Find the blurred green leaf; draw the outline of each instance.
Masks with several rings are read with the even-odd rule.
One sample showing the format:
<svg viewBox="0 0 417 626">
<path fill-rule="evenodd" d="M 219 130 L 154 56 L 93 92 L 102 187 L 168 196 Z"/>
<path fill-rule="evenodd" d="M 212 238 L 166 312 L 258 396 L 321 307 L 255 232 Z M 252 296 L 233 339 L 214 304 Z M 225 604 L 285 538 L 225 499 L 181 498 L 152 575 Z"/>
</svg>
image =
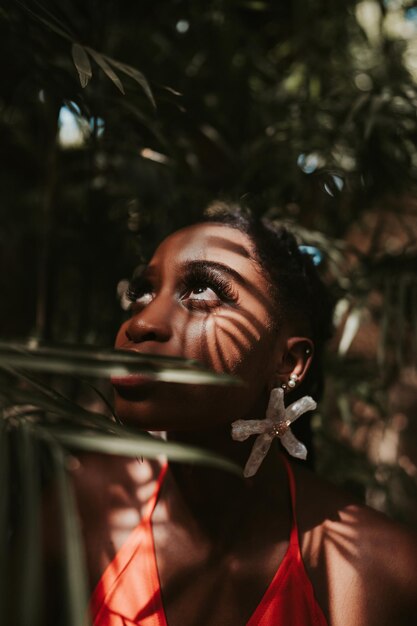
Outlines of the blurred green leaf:
<svg viewBox="0 0 417 626">
<path fill-rule="evenodd" d="M 48 443 L 54 465 L 54 473 L 56 479 L 64 544 L 64 564 L 65 568 L 67 592 L 65 597 L 67 622 L 68 626 L 87 626 L 91 623 L 89 617 L 87 609 L 89 600 L 87 571 L 77 509 L 71 484 L 67 475 L 65 453 L 57 443 L 52 439 L 45 438 L 45 442 Z"/>
<path fill-rule="evenodd" d="M 26 599 L 16 608 L 19 615 L 19 626 L 41 626 L 41 606 L 43 573 L 42 568 L 40 511 L 41 489 L 39 457 L 38 449 L 33 427 L 27 424 L 25 420 L 19 422 L 17 446 L 18 463 L 20 512 L 18 544 L 19 565 L 18 569 L 21 573 L 20 592 L 20 597 Z"/>
<path fill-rule="evenodd" d="M 11 368 L 7 369 L 18 377 L 31 385 L 41 392 L 40 394 L 35 394 L 19 389 L 1 390 L 3 397 L 7 399 L 10 405 L 18 404 L 33 404 L 45 410 L 68 418 L 72 420 L 98 427 L 110 431 L 117 428 L 106 415 L 86 410 L 57 392 L 52 388 L 41 383 L 31 376 L 21 372 L 16 372 Z"/>
<path fill-rule="evenodd" d="M 72 54 L 73 60 L 79 76 L 81 87 L 85 88 L 92 76 L 92 71 L 90 62 L 87 54 L 85 50 L 81 45 L 77 43 L 72 43 Z"/>
<path fill-rule="evenodd" d="M 116 60 L 106 56 L 106 60 L 112 65 L 119 70 L 130 77 L 134 80 L 141 86 L 154 108 L 156 108 L 156 103 L 151 89 L 149 83 L 141 72 L 135 68 L 129 65 L 120 62 Z M 170 92 L 177 96 L 182 95 L 166 86 L 165 89 L 170 90 Z"/>
<path fill-rule="evenodd" d="M 43 425 L 40 432 L 46 432 L 63 446 L 76 450 L 102 452 L 102 453 L 136 457 L 154 458 L 159 455 L 165 455 L 172 461 L 178 461 L 205 465 L 231 472 L 239 476 L 243 475 L 241 469 L 234 463 L 216 454 L 205 451 L 205 450 L 136 433 L 130 429 L 126 429 L 123 435 L 116 436 L 77 429 L 69 430 L 64 428 L 55 428 Z"/>
<path fill-rule="evenodd" d="M 26 3 L 19 0 L 15 0 L 17 4 L 21 6 L 26 12 L 45 26 L 51 31 L 59 35 L 65 39 L 70 41 L 73 39 L 70 33 L 65 25 L 56 18 L 56 16 L 47 11 L 44 5 L 39 3 L 35 1 L 34 4 L 38 6 L 41 11 L 49 15 L 51 19 L 48 19 L 32 9 Z"/>
<path fill-rule="evenodd" d="M 110 375 L 121 376 L 133 373 L 142 373 L 157 381 L 197 384 L 230 385 L 236 385 L 240 384 L 239 380 L 227 374 L 218 374 L 205 369 L 199 362 L 175 357 L 169 357 L 150 355 L 143 355 L 133 351 L 89 349 L 56 348 L 48 347 L 30 348 L 14 343 L 0 342 L 0 367 L 10 368 L 15 367 L 38 371 L 80 376 L 84 375 L 109 377 Z"/>
<path fill-rule="evenodd" d="M 89 47 L 84 47 L 107 76 L 115 85 L 124 96 L 125 94 L 124 88 L 121 81 L 117 75 L 112 69 L 108 63 L 105 56 L 100 53 Z"/>
<path fill-rule="evenodd" d="M 0 417 L 0 615 L 6 615 L 9 599 L 9 594 L 8 594 L 10 578 L 9 561 L 9 550 L 11 538 L 10 509 L 10 493 L 11 479 L 10 456 L 10 447 L 6 421 Z"/>
</svg>

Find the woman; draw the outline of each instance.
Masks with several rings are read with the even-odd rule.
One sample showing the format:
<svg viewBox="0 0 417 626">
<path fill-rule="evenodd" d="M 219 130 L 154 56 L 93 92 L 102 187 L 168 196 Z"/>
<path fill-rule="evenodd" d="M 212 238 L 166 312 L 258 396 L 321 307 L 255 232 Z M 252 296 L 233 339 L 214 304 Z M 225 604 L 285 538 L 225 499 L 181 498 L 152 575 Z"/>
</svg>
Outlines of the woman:
<svg viewBox="0 0 417 626">
<path fill-rule="evenodd" d="M 283 422 L 263 440 L 273 444 L 241 478 L 208 468 L 153 462 L 91 456 L 75 474 L 93 593 L 91 605 L 94 626 L 142 625 L 197 626 L 283 625 L 288 626 L 395 626 L 417 624 L 417 544 L 409 533 L 318 479 L 305 466 L 291 462 L 276 440 L 288 433 L 288 422 Z M 231 436 L 245 419 L 256 436 L 267 411 L 271 418 L 271 391 L 277 408 L 283 394 L 287 405 L 308 393 L 316 397 L 320 390 L 320 359 L 323 342 L 328 334 L 330 313 L 321 284 L 308 257 L 299 251 L 293 238 L 283 229 L 273 230 L 235 211 L 225 215 L 224 205 L 208 221 L 185 228 L 168 237 L 159 246 L 144 273 L 132 282 L 128 294 L 131 301 L 131 315 L 118 332 L 116 347 L 141 353 L 196 358 L 214 371 L 234 374 L 243 381 L 243 387 L 223 387 L 159 384 L 141 376 L 114 379 L 116 411 L 122 421 L 141 430 L 166 431 L 168 439 L 198 445 L 229 457 L 246 469 L 255 438 L 238 441 Z"/>
</svg>

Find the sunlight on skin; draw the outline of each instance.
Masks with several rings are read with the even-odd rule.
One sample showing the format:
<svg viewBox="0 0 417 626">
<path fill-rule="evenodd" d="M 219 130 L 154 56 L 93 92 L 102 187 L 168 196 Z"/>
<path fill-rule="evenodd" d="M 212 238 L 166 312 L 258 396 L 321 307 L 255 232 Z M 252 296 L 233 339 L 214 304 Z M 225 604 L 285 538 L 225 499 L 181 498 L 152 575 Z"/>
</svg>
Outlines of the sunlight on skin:
<svg viewBox="0 0 417 626">
<path fill-rule="evenodd" d="M 115 347 L 147 353 L 196 359 L 215 371 L 235 374 L 248 384 L 242 388 L 211 388 L 168 385 L 159 386 L 157 394 L 149 388 L 127 398 L 116 390 L 116 410 L 122 418 L 146 429 L 163 430 L 171 427 L 164 416 L 169 415 L 177 429 L 225 424 L 251 413 L 261 394 L 265 395 L 275 362 L 274 352 L 284 333 L 273 330 L 271 322 L 274 306 L 267 281 L 260 271 L 249 238 L 238 230 L 219 224 L 201 224 L 180 230 L 164 240 L 155 253 L 144 275 L 147 283 L 132 306 L 132 317 L 121 327 Z M 181 285 L 191 268 L 205 264 L 220 277 L 221 284 L 226 283 L 227 296 L 209 282 L 198 291 L 191 291 L 192 297 L 181 295 Z M 197 286 L 205 284 L 203 279 Z"/>
<path fill-rule="evenodd" d="M 200 341 L 205 341 L 210 351 L 208 366 L 217 371 L 227 371 L 231 373 L 237 372 L 242 362 L 242 351 L 246 352 L 250 350 L 252 345 L 256 342 L 260 340 L 260 336 L 253 327 L 246 320 L 242 322 L 242 314 L 231 311 L 223 314 L 215 314 L 206 322 L 204 335 Z M 225 357 L 223 346 L 229 344 L 227 354 Z M 238 323 L 241 323 L 246 332 L 239 328 Z M 215 337 L 215 342 L 210 338 Z"/>
<path fill-rule="evenodd" d="M 115 347 L 140 353 L 196 359 L 216 372 L 234 373 L 245 383 L 241 388 L 203 385 L 160 384 L 142 375 L 115 382 L 115 409 L 122 421 L 145 431 L 168 430 L 167 439 L 205 447 L 230 457 L 243 466 L 251 447 L 231 440 L 230 423 L 241 418 L 263 419 L 271 386 L 285 383 L 293 372 L 301 382 L 311 362 L 314 346 L 309 338 L 301 335 L 309 324 L 290 317 L 283 326 L 275 312 L 274 292 L 264 271 L 259 270 L 249 236 L 228 226 L 206 223 L 176 232 L 160 244 L 147 270 L 130 285 L 131 318 L 120 327 Z M 151 521 L 155 553 L 150 544 L 142 548 L 155 558 L 169 623 L 199 623 L 203 614 L 207 624 L 222 624 L 226 615 L 230 623 L 245 623 L 263 596 L 286 552 L 291 524 L 289 489 L 282 460 L 278 455 L 269 455 L 253 482 L 215 473 L 210 469 L 173 463 L 168 471 Z M 397 610 L 414 602 L 416 552 L 409 541 L 376 514 L 352 504 L 350 497 L 338 496 L 298 466 L 293 465 L 297 488 L 297 519 L 303 559 L 318 603 L 330 618 L 328 626 L 374 626 L 413 623 L 398 619 Z M 87 564 L 92 588 L 106 567 L 114 568 L 113 558 L 149 510 L 161 465 L 158 461 L 106 457 L 98 454 L 85 456 L 85 463 L 73 464 L 72 471 L 87 552 Z M 132 598 L 138 589 L 137 569 L 132 579 Z M 131 539 L 141 541 L 141 533 L 133 533 Z"/>
<path fill-rule="evenodd" d="M 304 536 L 303 553 L 309 555 L 309 567 L 312 573 L 319 572 L 316 580 L 322 581 L 322 585 L 317 585 L 316 592 L 323 609 L 331 613 L 330 607 L 337 606 L 337 615 L 331 615 L 332 624 L 339 626 L 339 619 L 346 624 L 353 623 L 346 616 L 354 614 L 358 607 L 358 602 L 354 607 L 351 603 L 351 598 L 361 597 L 357 568 L 357 561 L 360 556 L 360 545 L 358 541 L 358 535 L 353 526 L 348 526 L 340 519 L 336 521 L 326 520 L 324 527 L 324 533 L 322 526 L 317 526 L 309 530 Z M 347 603 L 342 612 L 340 598 L 346 598 Z M 343 512 L 343 518 L 349 518 L 353 524 L 355 515 L 347 515 Z M 359 607 L 361 611 L 364 607 Z"/>
<path fill-rule="evenodd" d="M 363 550 L 363 543 L 359 541 L 359 535 L 355 527 L 357 523 L 355 515 L 344 512 L 342 516 L 344 522 L 326 522 L 326 531 L 324 537 L 324 543 L 323 560 L 325 561 L 328 578 L 328 594 L 329 607 L 338 607 L 337 615 L 333 615 L 330 608 L 330 615 L 336 626 L 341 624 L 341 613 L 349 616 L 349 623 L 362 623 L 358 621 L 366 614 L 366 600 L 364 593 L 366 586 L 358 566 L 361 559 L 361 550 Z M 356 602 L 351 602 L 354 597 Z"/>
<path fill-rule="evenodd" d="M 120 506 L 120 508 L 112 509 L 111 513 L 108 517 L 108 523 L 115 532 L 119 533 L 130 533 L 132 528 L 136 527 L 140 520 L 140 517 L 138 512 L 132 509 L 127 510 L 125 506 Z"/>
<path fill-rule="evenodd" d="M 382 599 L 383 590 L 388 590 L 394 594 L 401 589 L 395 573 L 398 567 L 397 560 L 402 563 L 404 546 L 401 537 L 389 526 L 390 522 L 369 509 L 365 509 L 355 504 L 345 506 L 338 511 L 336 519 L 327 519 L 322 526 L 317 526 L 306 533 L 302 552 L 308 553 L 310 567 L 318 572 L 316 580 L 321 581 L 323 586 L 316 586 L 323 607 L 327 604 L 333 626 L 353 626 L 371 623 L 386 623 L 391 618 L 386 613 Z M 391 571 L 392 585 L 387 584 L 387 571 Z M 409 563 L 410 571 L 413 567 L 413 562 Z M 386 551 L 387 545 L 391 546 L 390 551 Z M 396 623 L 393 614 L 391 623 Z M 410 561 L 415 557 L 410 554 Z"/>
</svg>

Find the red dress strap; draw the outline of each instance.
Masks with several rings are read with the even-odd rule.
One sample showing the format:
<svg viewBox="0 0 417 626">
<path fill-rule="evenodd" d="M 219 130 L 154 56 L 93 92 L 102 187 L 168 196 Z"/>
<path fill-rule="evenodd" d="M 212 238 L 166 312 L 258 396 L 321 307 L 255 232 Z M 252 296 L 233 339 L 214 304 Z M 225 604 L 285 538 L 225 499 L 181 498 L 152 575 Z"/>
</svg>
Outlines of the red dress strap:
<svg viewBox="0 0 417 626">
<path fill-rule="evenodd" d="M 94 593 L 91 603 L 93 622 L 94 626 L 167 626 L 162 598 L 153 539 L 151 519 L 166 471 L 165 466 L 159 477 L 156 488 L 141 522 L 131 535 L 105 571 Z M 315 598 L 313 587 L 305 569 L 300 550 L 296 512 L 296 485 L 292 469 L 288 460 L 283 456 L 288 476 L 292 514 L 292 521 L 289 544 L 285 555 L 257 608 L 247 623 L 247 626 L 326 626 L 327 622 Z"/>
<path fill-rule="evenodd" d="M 313 587 L 305 569 L 300 547 L 296 511 L 296 485 L 293 471 L 289 459 L 282 455 L 288 478 L 292 513 L 292 522 L 288 547 L 283 559 L 277 570 L 275 575 L 254 613 L 246 626 L 327 626 L 326 618 L 316 600 Z"/>
<path fill-rule="evenodd" d="M 290 545 L 296 545 L 299 551 L 300 549 L 298 528 L 296 512 L 296 486 L 294 474 L 288 458 L 282 454 L 282 458 L 285 466 L 289 484 L 292 518 L 292 523 L 290 535 Z"/>
<path fill-rule="evenodd" d="M 155 608 L 161 602 L 159 581 L 155 564 L 155 557 L 152 537 L 151 520 L 169 464 L 165 464 L 159 474 L 154 492 L 148 503 L 141 521 L 132 532 L 103 573 L 92 595 L 90 602 L 90 612 L 94 626 L 132 626 L 137 624 L 155 626 Z M 157 621 L 158 626 L 166 626 L 164 619 Z"/>
</svg>

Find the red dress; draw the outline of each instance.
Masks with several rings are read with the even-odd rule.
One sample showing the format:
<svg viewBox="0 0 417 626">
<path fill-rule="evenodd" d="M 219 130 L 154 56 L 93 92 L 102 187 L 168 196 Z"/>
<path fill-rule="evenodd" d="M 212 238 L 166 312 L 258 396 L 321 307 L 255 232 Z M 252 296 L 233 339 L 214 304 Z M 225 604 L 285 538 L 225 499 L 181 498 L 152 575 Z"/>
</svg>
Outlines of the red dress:
<svg viewBox="0 0 417 626">
<path fill-rule="evenodd" d="M 167 468 L 166 465 L 161 472 L 156 490 L 148 505 L 147 510 L 142 520 L 132 533 L 104 572 L 93 593 L 90 605 L 94 626 L 167 626 L 161 592 L 154 547 L 151 518 Z M 326 619 L 315 598 L 312 585 L 307 575 L 301 556 L 295 512 L 296 496 L 294 476 L 289 463 L 285 460 L 290 488 L 293 518 L 289 544 L 287 551 L 261 601 L 246 626 L 327 626 Z"/>
</svg>

